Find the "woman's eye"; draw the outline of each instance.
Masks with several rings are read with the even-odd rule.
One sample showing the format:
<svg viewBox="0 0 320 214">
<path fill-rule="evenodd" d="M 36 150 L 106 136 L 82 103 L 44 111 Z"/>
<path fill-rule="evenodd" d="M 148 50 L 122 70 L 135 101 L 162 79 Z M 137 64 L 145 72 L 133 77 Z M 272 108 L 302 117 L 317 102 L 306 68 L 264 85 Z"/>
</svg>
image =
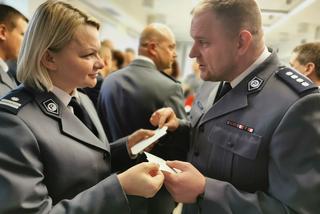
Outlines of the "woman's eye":
<svg viewBox="0 0 320 214">
<path fill-rule="evenodd" d="M 96 53 L 89 53 L 87 54 L 86 54 L 81 57 L 86 58 L 96 55 L 94 54 Z"/>
</svg>

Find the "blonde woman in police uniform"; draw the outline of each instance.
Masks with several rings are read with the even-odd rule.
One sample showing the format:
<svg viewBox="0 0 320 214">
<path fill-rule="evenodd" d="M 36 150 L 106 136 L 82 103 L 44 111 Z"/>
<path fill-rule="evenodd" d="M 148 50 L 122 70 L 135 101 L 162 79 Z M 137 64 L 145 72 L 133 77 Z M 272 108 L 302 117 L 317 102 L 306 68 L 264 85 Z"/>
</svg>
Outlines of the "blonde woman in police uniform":
<svg viewBox="0 0 320 214">
<path fill-rule="evenodd" d="M 38 8 L 29 25 L 22 47 L 18 63 L 18 78 L 24 85 L 1 99 L 0 104 L 0 213 L 129 213 L 130 209 L 125 194 L 152 197 L 161 187 L 163 180 L 163 175 L 156 164 L 143 163 L 131 168 L 120 174 L 111 174 L 111 158 L 110 153 L 124 152 L 138 141 L 153 134 L 150 130 L 140 130 L 131 135 L 116 142 L 110 148 L 93 106 L 85 95 L 77 92 L 76 88 L 94 86 L 98 69 L 102 68 L 103 64 L 98 54 L 99 46 L 98 33 L 99 25 L 96 21 L 77 9 L 68 4 L 54 1 L 47 1 Z M 96 131 L 96 135 L 87 128 L 73 113 L 71 108 L 67 106 L 72 96 L 75 96 L 88 112 Z M 117 166 L 113 164 L 112 171 Z"/>
</svg>

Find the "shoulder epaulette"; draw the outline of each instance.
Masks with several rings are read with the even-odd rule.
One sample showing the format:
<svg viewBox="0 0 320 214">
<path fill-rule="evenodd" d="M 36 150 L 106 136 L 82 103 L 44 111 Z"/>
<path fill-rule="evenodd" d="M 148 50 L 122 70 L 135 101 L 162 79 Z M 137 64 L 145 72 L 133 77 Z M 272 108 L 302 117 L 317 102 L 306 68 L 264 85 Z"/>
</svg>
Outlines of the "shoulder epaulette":
<svg viewBox="0 0 320 214">
<path fill-rule="evenodd" d="M 3 109 L 13 114 L 17 114 L 21 108 L 31 101 L 33 98 L 25 89 L 24 87 L 19 87 L 11 92 L 0 99 L 0 109 Z"/>
<path fill-rule="evenodd" d="M 291 68 L 287 67 L 281 67 L 276 73 L 277 76 L 282 80 L 290 87 L 299 94 L 300 94 L 309 90 L 314 90 L 318 88 L 311 80 L 297 71 Z"/>
</svg>

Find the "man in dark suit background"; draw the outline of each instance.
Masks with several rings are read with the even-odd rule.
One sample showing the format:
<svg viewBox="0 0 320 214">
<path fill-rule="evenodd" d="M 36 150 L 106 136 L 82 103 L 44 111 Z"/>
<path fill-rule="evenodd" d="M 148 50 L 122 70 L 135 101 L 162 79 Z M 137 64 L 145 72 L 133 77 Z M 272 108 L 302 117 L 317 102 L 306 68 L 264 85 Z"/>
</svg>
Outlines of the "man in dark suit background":
<svg viewBox="0 0 320 214">
<path fill-rule="evenodd" d="M 150 24 L 141 33 L 138 52 L 139 56 L 134 60 L 125 68 L 111 74 L 104 81 L 100 93 L 98 107 L 101 120 L 103 124 L 109 140 L 113 141 L 122 137 L 133 131 L 141 128 L 150 129 L 154 129 L 149 120 L 152 113 L 157 109 L 163 107 L 171 107 L 178 116 L 186 119 L 183 103 L 183 92 L 180 83 L 165 74 L 163 70 L 169 68 L 176 57 L 176 46 L 174 36 L 172 32 L 167 26 L 160 24 Z M 133 208 L 133 213 L 157 213 L 162 214 L 171 213 L 174 207 L 174 203 L 166 191 L 164 190 L 153 199 L 149 199 L 148 205 L 146 200 L 141 200 L 137 199 L 135 204 L 140 203 L 137 208 Z M 177 141 L 169 137 L 163 140 L 155 146 L 152 152 L 153 153 L 165 159 L 184 159 L 186 154 L 186 148 L 187 142 L 183 142 L 180 146 Z"/>
<path fill-rule="evenodd" d="M 0 4 L 0 97 L 4 95 L 8 92 L 16 87 L 17 85 L 15 78 L 15 71 L 9 71 L 9 67 L 5 61 L 12 60 L 16 60 L 18 56 L 20 47 L 24 34 L 26 30 L 28 20 L 25 16 L 15 9 L 11 7 L 6 5 Z"/>
</svg>

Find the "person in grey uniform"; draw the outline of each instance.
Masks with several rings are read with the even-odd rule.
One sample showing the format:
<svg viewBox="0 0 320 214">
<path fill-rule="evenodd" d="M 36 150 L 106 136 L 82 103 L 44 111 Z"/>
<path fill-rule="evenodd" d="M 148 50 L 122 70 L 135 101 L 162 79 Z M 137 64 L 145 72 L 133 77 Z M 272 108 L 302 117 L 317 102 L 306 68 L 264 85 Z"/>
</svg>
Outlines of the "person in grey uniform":
<svg viewBox="0 0 320 214">
<path fill-rule="evenodd" d="M 140 140 L 153 135 L 152 131 L 140 130 L 109 145 L 92 103 L 87 96 L 77 91 L 76 88 L 95 86 L 98 70 L 104 66 L 98 52 L 100 43 L 98 37 L 99 24 L 95 20 L 76 8 L 69 4 L 58 1 L 45 1 L 36 11 L 31 21 L 24 39 L 18 62 L 18 78 L 22 85 L 18 89 L 14 90 L 0 100 L 0 213 L 115 213 L 130 213 L 130 209 L 126 195 L 135 195 L 145 197 L 152 197 L 161 188 L 164 178 L 157 164 L 149 163 L 142 163 L 119 174 L 110 174 L 117 170 L 118 161 L 111 165 L 118 153 L 123 153 L 129 156 L 130 147 Z M 96 131 L 91 131 L 86 120 L 82 120 L 86 114 Z M 74 104 L 69 107 L 69 102 Z M 82 113 L 79 109 L 83 108 Z"/>
<path fill-rule="evenodd" d="M 297 46 L 293 49 L 289 63 L 292 67 L 309 78 L 318 86 L 320 86 L 320 42 L 308 42 L 310 43 L 305 43 Z"/>
<path fill-rule="evenodd" d="M 176 174 L 165 173 L 165 185 L 176 201 L 183 202 L 183 213 L 251 214 L 266 213 L 318 213 L 320 209 L 320 142 L 320 96 L 317 87 L 306 77 L 292 69 L 282 66 L 274 52 L 267 49 L 264 43 L 260 10 L 255 0 L 206 0 L 201 2 L 194 8 L 191 29 L 191 35 L 194 41 L 189 57 L 196 58 L 201 70 L 201 78 L 206 81 L 200 90 L 190 113 L 191 122 L 179 120 L 170 108 L 159 109 L 150 119 L 154 125 L 168 126 L 171 131 L 175 130 L 190 136 L 190 150 L 188 154 L 188 162 L 174 161 L 166 164 L 182 171 Z M 218 88 L 213 81 L 221 81 Z"/>
<path fill-rule="evenodd" d="M 145 27 L 140 34 L 139 49 L 139 55 L 125 68 L 111 74 L 104 80 L 100 93 L 98 101 L 98 110 L 100 118 L 109 139 L 113 141 L 119 139 L 140 128 L 149 129 L 154 129 L 149 120 L 153 112 L 162 107 L 172 107 L 176 114 L 181 118 L 186 118 L 183 102 L 183 93 L 180 83 L 163 72 L 164 69 L 170 68 L 176 57 L 176 45 L 174 36 L 171 30 L 165 25 L 157 23 L 153 23 Z M 138 198 L 134 197 L 132 201 L 132 213 L 137 214 L 142 214 L 146 213 L 155 214 L 170 214 L 176 205 L 169 193 L 163 188 L 154 198 L 148 199 Z M 154 147 L 151 152 L 156 155 L 165 159 L 176 160 L 174 159 L 185 160 L 187 151 L 187 143 L 181 143 L 173 139 L 169 136 L 161 139 Z M 138 158 L 138 160 L 144 160 L 143 156 Z M 126 157 L 118 157 L 118 159 L 123 159 Z"/>
<path fill-rule="evenodd" d="M 25 31 L 26 31 L 28 19 L 24 15 L 14 8 L 8 5 L 0 4 L 0 98 L 6 94 L 13 89 L 17 88 L 17 84 L 15 78 L 15 71 L 10 65 L 9 67 L 8 60 L 13 62 L 17 59 L 20 47 Z"/>
</svg>

